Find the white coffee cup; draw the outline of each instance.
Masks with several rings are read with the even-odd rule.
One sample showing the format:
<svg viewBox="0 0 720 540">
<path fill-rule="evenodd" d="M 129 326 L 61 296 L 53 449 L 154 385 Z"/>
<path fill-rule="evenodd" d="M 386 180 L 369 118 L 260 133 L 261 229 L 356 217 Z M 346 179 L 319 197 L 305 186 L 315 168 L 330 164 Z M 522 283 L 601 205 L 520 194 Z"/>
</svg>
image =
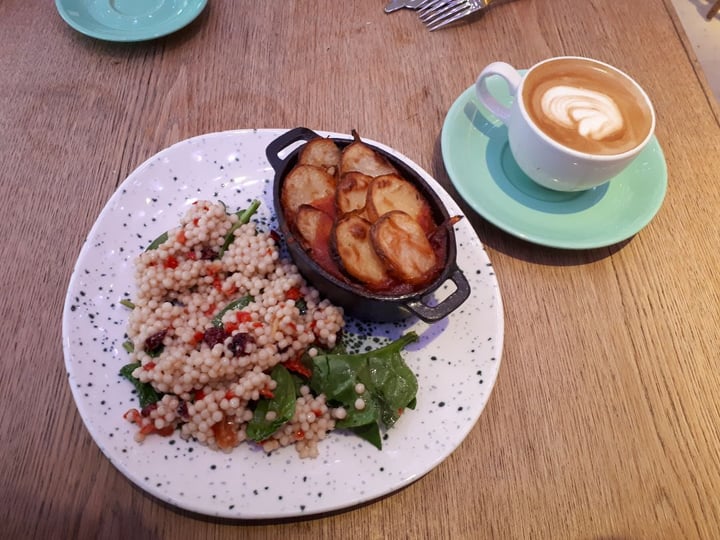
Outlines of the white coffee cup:
<svg viewBox="0 0 720 540">
<path fill-rule="evenodd" d="M 551 58 L 538 63 L 523 74 L 507 63 L 495 61 L 483 69 L 476 81 L 476 91 L 479 101 L 507 126 L 510 149 L 521 170 L 541 186 L 558 191 L 581 191 L 601 185 L 616 176 L 634 160 L 652 139 L 656 120 L 652 103 L 644 90 L 627 74 L 603 62 L 583 57 L 568 56 Z M 513 100 L 509 108 L 490 93 L 486 81 L 493 76 L 502 77 L 506 82 Z"/>
</svg>

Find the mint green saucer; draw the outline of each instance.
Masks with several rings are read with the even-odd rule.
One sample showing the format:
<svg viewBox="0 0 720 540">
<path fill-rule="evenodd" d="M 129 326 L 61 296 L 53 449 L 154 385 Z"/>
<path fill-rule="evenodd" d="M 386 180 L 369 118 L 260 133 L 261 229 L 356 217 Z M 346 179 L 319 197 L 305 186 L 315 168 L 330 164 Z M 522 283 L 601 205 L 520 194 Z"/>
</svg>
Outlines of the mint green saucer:
<svg viewBox="0 0 720 540">
<path fill-rule="evenodd" d="M 121 42 L 142 41 L 161 37 L 176 31 L 192 22 L 202 12 L 208 0 L 55 0 L 57 10 L 66 23 L 76 30 L 91 37 L 103 40 Z"/>
<path fill-rule="evenodd" d="M 667 169 L 660 145 L 655 137 L 630 166 L 603 186 L 580 192 L 559 192 L 546 189 L 536 184 L 520 170 L 509 149 L 506 127 L 478 102 L 473 85 L 462 93 L 449 109 L 442 129 L 441 140 L 442 155 L 447 172 L 456 190 L 479 215 L 508 233 L 536 244 L 567 249 L 585 249 L 602 247 L 626 240 L 645 227 L 659 210 L 667 190 Z M 490 91 L 499 99 L 509 103 L 510 97 L 503 81 L 497 77 L 488 80 Z"/>
</svg>

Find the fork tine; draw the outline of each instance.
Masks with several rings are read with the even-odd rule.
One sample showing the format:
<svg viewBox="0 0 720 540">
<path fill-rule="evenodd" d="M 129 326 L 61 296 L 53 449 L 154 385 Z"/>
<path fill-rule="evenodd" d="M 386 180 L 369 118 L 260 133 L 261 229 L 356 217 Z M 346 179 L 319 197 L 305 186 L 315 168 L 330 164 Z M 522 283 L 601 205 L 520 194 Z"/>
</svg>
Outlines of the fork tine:
<svg viewBox="0 0 720 540">
<path fill-rule="evenodd" d="M 429 3 L 426 7 L 426 9 L 431 9 L 436 10 L 444 6 L 453 5 L 463 4 L 467 4 L 472 0 L 434 0 Z"/>
<path fill-rule="evenodd" d="M 443 10 L 439 8 L 434 12 L 442 12 L 438 15 L 427 15 L 422 19 L 429 31 L 433 31 L 442 28 L 460 20 L 474 13 L 481 12 L 493 7 L 513 0 L 448 0 Z M 454 9 L 447 9 L 447 4 L 453 4 Z"/>
<path fill-rule="evenodd" d="M 419 16 L 420 20 L 426 24 L 437 18 L 441 16 L 454 7 L 448 4 L 444 4 Z"/>
<path fill-rule="evenodd" d="M 476 11 L 475 9 L 468 7 L 457 12 L 453 15 L 442 19 L 439 19 L 427 24 L 428 30 L 431 31 L 437 30 L 453 23 Z"/>
<path fill-rule="evenodd" d="M 426 24 L 435 19 L 444 16 L 457 9 L 463 9 L 467 4 L 466 0 L 448 0 L 440 6 L 419 15 L 420 19 Z"/>
<path fill-rule="evenodd" d="M 469 7 L 466 2 L 454 2 L 436 11 L 429 16 L 420 19 L 427 25 L 429 25 L 453 16 L 459 12 L 466 10 Z"/>
<path fill-rule="evenodd" d="M 421 17 L 424 14 L 445 4 L 446 2 L 443 0 L 426 0 L 420 8 L 419 8 L 418 12 Z"/>
<path fill-rule="evenodd" d="M 455 5 L 459 3 L 467 3 L 469 0 L 431 0 L 430 2 L 426 2 L 423 8 L 419 12 L 420 16 L 428 16 L 450 5 Z"/>
</svg>

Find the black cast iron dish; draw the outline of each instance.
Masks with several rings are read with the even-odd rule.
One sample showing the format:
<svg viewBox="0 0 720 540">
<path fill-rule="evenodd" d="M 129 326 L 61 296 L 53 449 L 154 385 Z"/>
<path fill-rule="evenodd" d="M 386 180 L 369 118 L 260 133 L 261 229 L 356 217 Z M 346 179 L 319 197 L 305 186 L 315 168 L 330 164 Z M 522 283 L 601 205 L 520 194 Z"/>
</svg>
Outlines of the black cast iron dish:
<svg viewBox="0 0 720 540">
<path fill-rule="evenodd" d="M 346 313 L 362 320 L 381 322 L 398 321 L 414 315 L 426 322 L 433 323 L 445 317 L 461 305 L 469 296 L 470 288 L 465 276 L 456 264 L 456 244 L 454 230 L 446 226 L 447 242 L 445 266 L 438 278 L 425 288 L 405 295 L 392 296 L 373 293 L 359 286 L 344 282 L 331 275 L 312 260 L 294 237 L 285 219 L 280 202 L 281 187 L 287 174 L 295 166 L 301 144 L 281 159 L 280 154 L 296 143 L 309 141 L 321 136 L 308 128 L 298 127 L 283 134 L 269 144 L 266 149 L 267 159 L 275 171 L 274 188 L 274 206 L 279 226 L 293 261 L 306 279 L 324 296 L 335 304 L 343 307 Z M 449 216 L 446 208 L 438 196 L 418 173 L 396 157 L 375 146 L 367 145 L 389 160 L 405 179 L 413 183 L 426 198 L 432 208 L 436 224 L 445 223 Z M 428 303 L 431 294 L 448 280 L 452 281 L 457 289 L 437 304 Z M 352 142 L 352 137 L 347 139 L 332 138 L 342 149 Z"/>
</svg>

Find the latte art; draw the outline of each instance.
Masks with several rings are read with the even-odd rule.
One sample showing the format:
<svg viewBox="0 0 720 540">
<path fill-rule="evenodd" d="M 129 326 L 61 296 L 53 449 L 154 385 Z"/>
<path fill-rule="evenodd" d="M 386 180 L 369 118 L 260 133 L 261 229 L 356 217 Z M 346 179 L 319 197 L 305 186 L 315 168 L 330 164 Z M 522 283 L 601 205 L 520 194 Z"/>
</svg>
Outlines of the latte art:
<svg viewBox="0 0 720 540">
<path fill-rule="evenodd" d="M 580 136 L 598 141 L 608 138 L 621 132 L 623 128 L 623 118 L 621 112 L 612 98 L 602 93 L 591 90 L 562 85 L 550 88 L 542 95 L 541 106 L 544 113 L 549 119 L 569 129 L 576 131 Z"/>
<path fill-rule="evenodd" d="M 645 97 L 635 84 L 625 76 L 601 64 L 589 60 L 576 58 L 564 58 L 543 63 L 533 68 L 527 75 L 523 83 L 522 98 L 527 114 L 535 126 L 551 139 L 563 146 L 583 153 L 597 155 L 617 155 L 633 150 L 647 138 L 652 130 L 652 113 Z"/>
</svg>

